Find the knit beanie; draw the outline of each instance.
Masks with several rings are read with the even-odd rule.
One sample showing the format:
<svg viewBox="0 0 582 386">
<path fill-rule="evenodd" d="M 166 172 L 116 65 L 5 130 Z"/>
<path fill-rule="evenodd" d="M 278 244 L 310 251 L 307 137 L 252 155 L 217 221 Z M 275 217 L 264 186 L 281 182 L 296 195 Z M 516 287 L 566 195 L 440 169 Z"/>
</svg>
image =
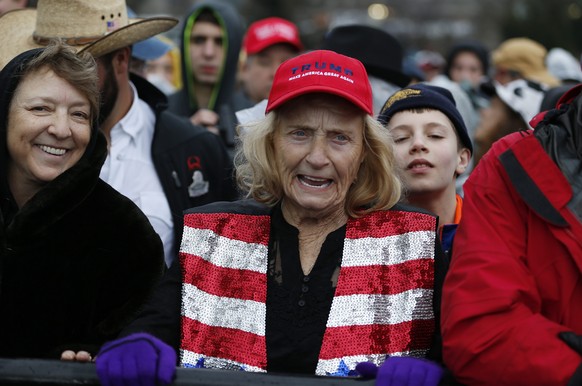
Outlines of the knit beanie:
<svg viewBox="0 0 582 386">
<path fill-rule="evenodd" d="M 386 101 L 379 114 L 378 119 L 385 127 L 392 117 L 398 112 L 406 110 L 413 110 L 419 108 L 429 108 L 441 111 L 451 120 L 463 146 L 469 149 L 473 154 L 473 147 L 466 127 L 462 117 L 456 107 L 455 101 L 450 91 L 444 88 L 436 86 L 424 84 L 414 84 L 414 85 L 404 88 L 396 92 Z"/>
</svg>

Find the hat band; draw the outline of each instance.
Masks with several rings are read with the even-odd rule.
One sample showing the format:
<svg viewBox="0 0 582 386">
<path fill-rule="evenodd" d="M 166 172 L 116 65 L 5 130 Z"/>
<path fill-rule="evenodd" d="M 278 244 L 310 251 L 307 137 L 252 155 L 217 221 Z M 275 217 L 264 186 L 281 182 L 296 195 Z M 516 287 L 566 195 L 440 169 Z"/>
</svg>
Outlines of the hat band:
<svg viewBox="0 0 582 386">
<path fill-rule="evenodd" d="M 66 44 L 73 46 L 77 46 L 86 45 L 94 42 L 103 37 L 101 36 L 94 37 L 79 37 L 61 38 L 57 38 L 61 41 Z M 36 35 L 36 33 L 33 33 L 33 40 L 38 44 L 46 46 L 52 41 L 50 40 L 58 39 L 55 37 L 45 37 Z"/>
</svg>

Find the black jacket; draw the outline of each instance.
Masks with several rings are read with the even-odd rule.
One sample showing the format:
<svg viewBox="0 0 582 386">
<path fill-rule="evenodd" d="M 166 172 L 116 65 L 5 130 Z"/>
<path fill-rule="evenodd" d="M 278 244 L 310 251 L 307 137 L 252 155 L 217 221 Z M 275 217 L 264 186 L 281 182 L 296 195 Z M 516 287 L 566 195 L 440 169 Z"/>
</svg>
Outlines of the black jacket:
<svg viewBox="0 0 582 386">
<path fill-rule="evenodd" d="M 174 224 L 175 242 L 174 249 L 177 254 L 182 232 L 183 211 L 187 209 L 216 201 L 229 201 L 238 198 L 233 177 L 233 165 L 225 147 L 220 138 L 201 127 L 192 125 L 187 118 L 177 116 L 167 111 L 167 99 L 164 94 L 144 79 L 132 74 L 131 80 L 134 84 L 138 92 L 139 98 L 145 101 L 153 110 L 156 116 L 155 128 L 152 146 L 152 159 L 171 209 Z M 207 182 L 207 192 L 203 193 Z"/>
<path fill-rule="evenodd" d="M 162 243 L 145 216 L 133 202 L 99 179 L 99 173 L 106 156 L 106 141 L 102 134 L 98 133 L 95 147 L 90 156 L 83 156 L 77 164 L 54 179 L 18 210 L 9 193 L 3 190 L 0 219 L 0 357 L 27 357 L 59 359 L 63 349 L 84 350 L 94 354 L 102 343 L 117 336 L 121 329 L 133 319 L 163 271 L 164 264 Z"/>
<path fill-rule="evenodd" d="M 214 0 L 199 3 L 194 6 L 182 24 L 184 28 L 181 32 L 182 39 L 180 48 L 182 64 L 182 74 L 183 88 L 169 98 L 169 110 L 178 115 L 188 117 L 192 116 L 199 108 L 195 95 L 196 82 L 194 81 L 190 63 L 189 49 L 192 24 L 203 11 L 210 10 L 224 27 L 224 45 L 227 49 L 224 58 L 221 78 L 215 86 L 208 108 L 214 111 L 220 116 L 219 125 L 221 136 L 228 147 L 233 147 L 235 143 L 235 127 L 237 123 L 235 114 L 237 106 L 233 105 L 233 96 L 235 91 L 237 68 L 244 29 L 241 17 L 232 5 Z"/>
</svg>

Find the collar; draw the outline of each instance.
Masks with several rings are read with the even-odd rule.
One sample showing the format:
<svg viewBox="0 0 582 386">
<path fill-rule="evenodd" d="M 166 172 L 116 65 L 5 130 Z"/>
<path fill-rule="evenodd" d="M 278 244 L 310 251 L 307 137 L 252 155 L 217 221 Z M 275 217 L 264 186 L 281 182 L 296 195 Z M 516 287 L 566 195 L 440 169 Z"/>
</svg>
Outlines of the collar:
<svg viewBox="0 0 582 386">
<path fill-rule="evenodd" d="M 456 194 L 456 205 L 453 222 L 451 223 L 443 224 L 439 226 L 439 234 L 442 241 L 444 242 L 447 237 L 446 235 L 452 234 L 450 242 L 452 245 L 452 238 L 459 223 L 461 219 L 462 211 L 463 201 L 462 197 L 458 194 Z"/>
<path fill-rule="evenodd" d="M 462 211 L 463 201 L 462 197 L 458 194 L 456 194 L 456 207 L 454 217 L 453 224 L 459 224 L 461 217 Z"/>
<path fill-rule="evenodd" d="M 144 126 L 143 120 L 144 122 L 143 116 L 140 111 L 141 111 L 141 105 L 137 90 L 134 84 L 130 82 L 132 93 L 132 103 L 129 110 L 121 120 L 114 126 L 114 130 L 117 129 L 121 130 L 125 133 L 131 137 L 132 141 L 135 141 L 137 136 Z"/>
<path fill-rule="evenodd" d="M 456 201 L 456 204 L 453 221 L 450 223 L 443 223 L 439 225 L 439 228 L 441 228 L 445 225 L 452 224 L 459 224 L 459 223 L 461 219 L 462 211 L 463 201 L 462 197 L 458 194 L 457 193 L 455 197 Z"/>
</svg>

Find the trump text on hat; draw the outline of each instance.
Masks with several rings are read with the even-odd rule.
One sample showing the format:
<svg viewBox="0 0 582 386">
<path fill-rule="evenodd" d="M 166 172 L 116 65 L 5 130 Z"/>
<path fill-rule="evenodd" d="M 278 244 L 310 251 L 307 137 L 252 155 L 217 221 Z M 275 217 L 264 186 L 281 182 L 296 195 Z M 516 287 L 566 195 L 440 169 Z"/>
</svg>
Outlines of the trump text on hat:
<svg viewBox="0 0 582 386">
<path fill-rule="evenodd" d="M 354 81 L 346 76 L 353 76 L 353 71 L 347 68 L 342 68 L 341 66 L 337 66 L 330 62 L 328 71 L 322 71 L 327 69 L 328 67 L 326 62 L 317 62 L 311 63 L 307 63 L 291 68 L 291 72 L 292 76 L 288 80 L 293 80 L 301 77 L 313 75 L 326 76 L 338 77 L 351 83 Z"/>
</svg>

